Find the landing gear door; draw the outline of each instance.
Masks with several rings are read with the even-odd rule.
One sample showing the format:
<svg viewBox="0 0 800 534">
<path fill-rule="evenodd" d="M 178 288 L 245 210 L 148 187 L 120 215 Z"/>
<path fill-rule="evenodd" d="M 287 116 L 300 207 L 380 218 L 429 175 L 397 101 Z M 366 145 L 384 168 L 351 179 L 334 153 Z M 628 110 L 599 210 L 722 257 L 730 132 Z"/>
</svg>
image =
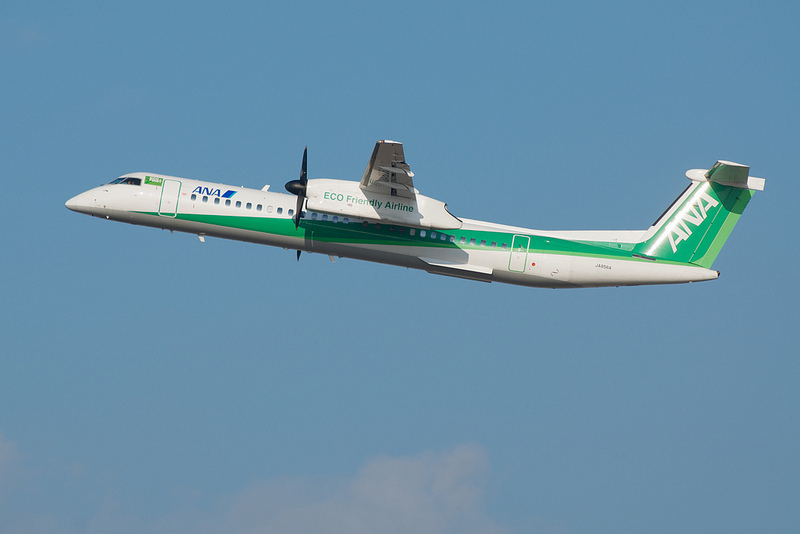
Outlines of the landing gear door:
<svg viewBox="0 0 800 534">
<path fill-rule="evenodd" d="M 508 271 L 524 273 L 526 269 L 529 246 L 530 246 L 530 237 L 522 235 L 513 235 L 512 244 L 509 261 Z"/>
<path fill-rule="evenodd" d="M 162 192 L 159 207 L 158 214 L 167 217 L 176 217 L 178 203 L 181 187 L 181 181 L 165 179 L 162 188 Z"/>
</svg>

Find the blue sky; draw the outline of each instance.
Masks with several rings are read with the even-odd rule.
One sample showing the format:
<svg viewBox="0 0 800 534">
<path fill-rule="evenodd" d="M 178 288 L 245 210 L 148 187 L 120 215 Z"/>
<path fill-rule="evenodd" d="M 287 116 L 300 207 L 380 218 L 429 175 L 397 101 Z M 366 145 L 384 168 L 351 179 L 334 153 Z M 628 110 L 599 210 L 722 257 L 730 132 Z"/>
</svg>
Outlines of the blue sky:
<svg viewBox="0 0 800 534">
<path fill-rule="evenodd" d="M 43 4 L 9 0 L 0 7 L 0 163 L 4 189 L 0 332 L 0 524 L 4 532 L 493 532 L 526 533 L 795 532 L 800 521 L 799 339 L 794 221 L 800 189 L 794 176 L 800 118 L 797 20 L 800 10 L 794 3 L 690 2 L 654 6 L 638 3 L 367 3 L 160 2 Z M 149 171 L 254 187 L 282 185 L 298 176 L 303 147 L 309 145 L 309 176 L 359 180 L 377 139 L 402 140 L 420 192 L 447 202 L 454 215 L 543 229 L 639 229 L 647 227 L 685 187 L 684 171 L 727 159 L 749 164 L 753 175 L 767 179 L 717 260 L 720 280 L 684 286 L 555 291 L 468 282 L 393 267 L 305 254 L 297 264 L 294 252 L 100 221 L 70 212 L 62 205 L 69 197 L 128 172 Z"/>
</svg>

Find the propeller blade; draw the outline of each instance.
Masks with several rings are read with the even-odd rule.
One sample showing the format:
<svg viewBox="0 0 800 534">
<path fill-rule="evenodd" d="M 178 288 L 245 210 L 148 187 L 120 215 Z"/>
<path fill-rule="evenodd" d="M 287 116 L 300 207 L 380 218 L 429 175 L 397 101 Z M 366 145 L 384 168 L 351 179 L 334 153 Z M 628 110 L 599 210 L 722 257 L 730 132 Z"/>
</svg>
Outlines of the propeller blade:
<svg viewBox="0 0 800 534">
<path fill-rule="evenodd" d="M 301 254 L 301 250 L 298 249 L 297 252 L 297 260 L 299 263 L 299 261 Z"/>
<path fill-rule="evenodd" d="M 298 196 L 294 218 L 296 229 L 299 228 L 299 222 L 301 215 L 303 203 L 305 199 L 308 181 L 307 176 L 307 145 L 304 150 L 300 176 L 299 180 L 293 180 L 286 183 L 285 187 L 287 191 Z"/>
<path fill-rule="evenodd" d="M 301 215 L 301 211 L 303 206 L 303 202 L 305 198 L 305 195 L 298 195 L 296 206 L 294 221 L 295 220 L 296 229 L 300 228 L 299 227 L 299 222 Z"/>
<path fill-rule="evenodd" d="M 298 197 L 298 202 L 297 202 L 295 219 L 296 229 L 299 228 L 299 222 L 307 189 L 307 145 L 305 146 L 301 168 L 300 181 L 302 188 L 302 193 Z M 298 262 L 299 260 L 299 254 L 298 256 Z"/>
<path fill-rule="evenodd" d="M 307 184 L 307 145 L 304 150 L 303 158 L 302 162 L 300 180 L 304 188 Z"/>
</svg>

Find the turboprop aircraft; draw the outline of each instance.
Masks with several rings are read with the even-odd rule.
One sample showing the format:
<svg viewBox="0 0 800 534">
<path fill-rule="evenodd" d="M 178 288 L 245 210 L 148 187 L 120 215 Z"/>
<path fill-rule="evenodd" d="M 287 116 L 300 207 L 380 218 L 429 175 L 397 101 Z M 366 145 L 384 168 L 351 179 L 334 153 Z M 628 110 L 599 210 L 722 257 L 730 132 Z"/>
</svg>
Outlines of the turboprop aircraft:
<svg viewBox="0 0 800 534">
<path fill-rule="evenodd" d="M 298 260 L 302 251 L 370 261 L 424 270 L 432 273 L 488 282 L 499 282 L 537 287 L 564 288 L 683 283 L 718 279 L 719 272 L 710 268 L 754 192 L 764 188 L 765 179 L 750 177 L 748 166 L 720 160 L 709 169 L 691 169 L 685 174 L 691 183 L 652 226 L 642 231 L 541 231 L 452 216 L 444 202 L 421 195 L 412 182 L 414 175 L 405 159 L 402 143 L 378 140 L 361 181 L 307 178 L 307 147 L 303 157 L 300 178 L 284 185 L 290 194 L 270 191 L 268 185 L 260 190 L 150 173 L 134 172 L 78 195 L 65 202 L 68 209 L 110 220 L 195 234 L 204 242 L 206 236 L 239 240 L 297 250 Z"/>
</svg>

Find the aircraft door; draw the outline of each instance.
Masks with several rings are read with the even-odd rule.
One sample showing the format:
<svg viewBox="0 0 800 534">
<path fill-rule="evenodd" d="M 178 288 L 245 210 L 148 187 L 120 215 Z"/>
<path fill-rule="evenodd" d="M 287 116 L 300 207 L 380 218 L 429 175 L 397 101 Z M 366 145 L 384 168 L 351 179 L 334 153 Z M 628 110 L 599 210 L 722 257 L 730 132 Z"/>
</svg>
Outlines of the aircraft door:
<svg viewBox="0 0 800 534">
<path fill-rule="evenodd" d="M 177 209 L 181 187 L 181 181 L 165 179 L 163 183 L 161 196 L 158 213 L 159 215 L 167 217 L 175 217 L 177 213 Z"/>
<path fill-rule="evenodd" d="M 513 237 L 508 269 L 513 272 L 525 272 L 527 263 L 527 259 L 530 242 L 530 237 L 522 235 L 514 235 Z"/>
</svg>

